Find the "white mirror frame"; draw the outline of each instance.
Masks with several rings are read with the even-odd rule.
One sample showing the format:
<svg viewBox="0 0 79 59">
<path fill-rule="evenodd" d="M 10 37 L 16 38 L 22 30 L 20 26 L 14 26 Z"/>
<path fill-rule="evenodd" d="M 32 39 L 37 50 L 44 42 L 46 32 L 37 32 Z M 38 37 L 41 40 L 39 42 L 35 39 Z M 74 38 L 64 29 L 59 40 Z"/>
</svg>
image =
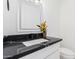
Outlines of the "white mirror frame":
<svg viewBox="0 0 79 59">
<path fill-rule="evenodd" d="M 39 27 L 38 29 L 31 29 L 33 28 L 27 29 L 29 28 L 23 29 L 21 26 L 21 5 L 19 3 L 18 7 L 19 6 L 17 15 L 18 17 L 17 22 L 17 26 L 18 32 L 26 32 L 24 31 L 33 32 L 40 32 L 40 31 Z M 42 10 L 41 8 L 41 13 L 40 22 L 41 24 L 42 18 Z M 40 6 L 42 6 L 41 3 Z M 39 25 L 38 23 L 37 25 Z"/>
</svg>

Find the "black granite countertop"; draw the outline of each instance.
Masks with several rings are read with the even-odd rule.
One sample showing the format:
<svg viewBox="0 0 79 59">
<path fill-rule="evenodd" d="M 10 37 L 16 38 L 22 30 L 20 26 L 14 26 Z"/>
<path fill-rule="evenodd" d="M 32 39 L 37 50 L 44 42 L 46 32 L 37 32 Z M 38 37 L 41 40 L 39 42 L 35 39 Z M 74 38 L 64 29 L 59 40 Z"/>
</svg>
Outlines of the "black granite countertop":
<svg viewBox="0 0 79 59">
<path fill-rule="evenodd" d="M 21 52 L 17 54 L 17 53 L 6 58 L 4 59 L 17 59 L 32 53 L 39 50 L 49 46 L 51 45 L 59 42 L 63 40 L 61 39 L 52 37 L 48 37 L 45 39 L 49 40 L 49 41 L 41 43 L 42 44 L 38 44 L 27 47 L 23 44 L 22 43 L 22 42 L 15 43 L 11 43 L 7 45 L 4 46 L 4 49 L 6 49 L 10 47 L 12 47 L 23 48 Z M 24 50 L 23 51 L 23 49 L 24 49 Z"/>
</svg>

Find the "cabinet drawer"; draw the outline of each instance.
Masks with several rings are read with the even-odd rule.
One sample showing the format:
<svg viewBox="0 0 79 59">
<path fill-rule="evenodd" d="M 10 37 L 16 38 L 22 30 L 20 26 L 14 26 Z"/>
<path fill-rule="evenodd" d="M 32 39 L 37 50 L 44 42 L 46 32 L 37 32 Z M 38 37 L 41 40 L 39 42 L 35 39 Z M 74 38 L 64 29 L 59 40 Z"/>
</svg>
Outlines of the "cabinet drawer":
<svg viewBox="0 0 79 59">
<path fill-rule="evenodd" d="M 42 49 L 30 54 L 25 56 L 19 59 L 43 59 L 50 54 L 58 50 L 60 46 L 60 43 L 55 43 L 57 44 L 54 44 Z"/>
<path fill-rule="evenodd" d="M 43 59 L 60 59 L 60 57 L 59 50 L 55 51 L 57 52 L 52 53 L 45 58 Z"/>
</svg>

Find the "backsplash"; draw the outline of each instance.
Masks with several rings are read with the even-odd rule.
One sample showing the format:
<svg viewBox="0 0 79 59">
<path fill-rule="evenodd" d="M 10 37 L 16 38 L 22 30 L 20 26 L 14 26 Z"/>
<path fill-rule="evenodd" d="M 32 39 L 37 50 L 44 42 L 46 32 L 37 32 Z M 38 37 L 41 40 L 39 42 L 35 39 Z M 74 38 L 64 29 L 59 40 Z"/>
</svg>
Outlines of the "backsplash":
<svg viewBox="0 0 79 59">
<path fill-rule="evenodd" d="M 36 39 L 41 38 L 43 38 L 43 33 L 33 33 L 35 34 L 31 33 L 33 34 L 25 34 L 13 35 L 4 36 L 3 41 L 3 42 L 12 41 L 17 41 L 15 42 L 20 41 L 27 41 Z"/>
</svg>

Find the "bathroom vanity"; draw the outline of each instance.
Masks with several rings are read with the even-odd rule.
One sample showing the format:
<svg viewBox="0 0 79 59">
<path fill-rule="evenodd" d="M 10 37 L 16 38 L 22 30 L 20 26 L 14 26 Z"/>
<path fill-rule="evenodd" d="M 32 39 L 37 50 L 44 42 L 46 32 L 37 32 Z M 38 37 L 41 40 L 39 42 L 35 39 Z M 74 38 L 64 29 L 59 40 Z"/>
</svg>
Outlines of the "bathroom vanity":
<svg viewBox="0 0 79 59">
<path fill-rule="evenodd" d="M 41 48 L 41 49 L 33 53 L 26 56 L 24 56 L 18 59 L 59 59 L 60 57 L 59 58 L 59 53 L 60 43 L 57 43 L 55 44 Z"/>
<path fill-rule="evenodd" d="M 52 37 L 48 37 L 45 39 L 43 38 L 43 34 L 42 33 L 38 33 L 36 34 L 27 34 L 13 35 L 5 36 L 4 39 L 4 46 L 3 50 L 4 48 L 3 53 L 4 51 L 3 55 L 4 59 L 59 59 L 59 57 L 60 53 L 59 55 L 60 41 L 61 43 L 62 39 Z M 33 45 L 29 45 L 31 46 L 28 45 L 28 46 L 24 44 L 23 42 L 27 42 L 37 40 L 41 39 L 39 40 L 43 39 L 48 41 L 38 43 Z"/>
</svg>

